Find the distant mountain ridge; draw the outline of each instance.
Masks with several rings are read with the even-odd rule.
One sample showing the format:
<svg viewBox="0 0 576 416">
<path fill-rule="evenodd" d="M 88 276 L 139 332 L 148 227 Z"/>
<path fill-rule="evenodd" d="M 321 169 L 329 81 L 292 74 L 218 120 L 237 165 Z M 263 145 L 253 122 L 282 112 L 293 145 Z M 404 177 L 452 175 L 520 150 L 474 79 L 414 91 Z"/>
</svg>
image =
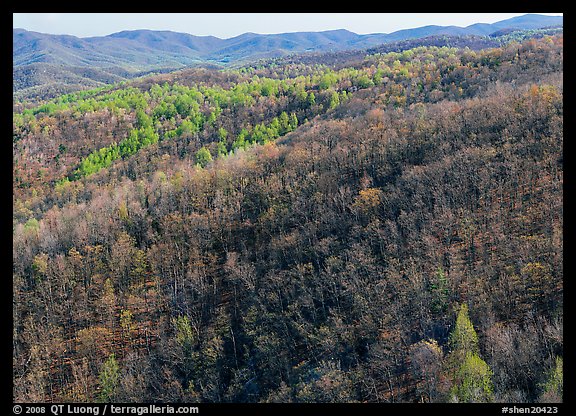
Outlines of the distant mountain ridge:
<svg viewBox="0 0 576 416">
<path fill-rule="evenodd" d="M 476 23 L 466 27 L 431 25 L 397 31 L 390 33 L 357 34 L 344 29 L 315 32 L 298 32 L 274 34 L 245 33 L 225 40 L 214 36 L 198 36 L 171 31 L 137 30 L 122 31 L 105 36 L 81 38 L 69 35 L 54 35 L 13 28 L 13 92 L 29 89 L 35 92 L 48 87 L 60 92 L 72 87 L 101 85 L 152 71 L 166 72 L 190 66 L 206 65 L 223 67 L 242 64 L 261 59 L 280 57 L 311 52 L 318 53 L 368 49 L 394 42 L 440 35 L 459 36 L 473 35 L 486 36 L 496 32 L 515 29 L 535 29 L 563 25 L 563 17 L 528 14 L 492 23 Z"/>
<path fill-rule="evenodd" d="M 129 69 L 146 69 L 177 66 L 185 66 L 201 62 L 208 62 L 226 64 L 231 62 L 248 60 L 254 58 L 280 56 L 295 52 L 316 51 L 334 51 L 350 49 L 366 48 L 390 42 L 434 35 L 488 35 L 499 30 L 510 28 L 521 29 L 532 29 L 563 24 L 563 17 L 528 14 L 490 24 L 478 23 L 465 27 L 432 25 L 396 31 L 389 34 L 380 33 L 361 35 L 343 29 L 318 32 L 299 32 L 275 34 L 263 34 L 247 33 L 228 39 L 222 39 L 212 36 L 199 36 L 169 31 L 137 30 L 120 32 L 105 36 L 81 38 L 69 35 L 51 35 L 19 29 L 13 29 L 13 65 L 18 66 L 41 62 L 64 65 L 105 67 L 110 66 L 120 66 Z"/>
</svg>

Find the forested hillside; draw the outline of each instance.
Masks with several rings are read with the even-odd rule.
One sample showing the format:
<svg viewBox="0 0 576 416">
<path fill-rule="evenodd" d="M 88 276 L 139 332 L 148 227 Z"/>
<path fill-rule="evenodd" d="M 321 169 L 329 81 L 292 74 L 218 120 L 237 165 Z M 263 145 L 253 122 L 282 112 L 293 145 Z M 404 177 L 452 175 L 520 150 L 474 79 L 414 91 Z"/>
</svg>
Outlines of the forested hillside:
<svg viewBox="0 0 576 416">
<path fill-rule="evenodd" d="M 490 24 L 479 23 L 463 27 L 430 25 L 387 33 L 357 34 L 343 29 L 318 32 L 302 32 L 267 34 L 245 33 L 225 40 L 212 36 L 200 36 L 163 30 L 126 30 L 108 35 L 82 38 L 69 35 L 55 35 L 13 28 L 13 95 L 15 99 L 37 102 L 67 93 L 101 86 L 139 77 L 153 72 L 164 73 L 191 66 L 199 66 L 213 68 L 237 67 L 261 59 L 265 59 L 297 56 L 299 60 L 307 60 L 312 52 L 320 54 L 333 51 L 341 59 L 340 51 L 364 54 L 366 49 L 377 48 L 388 52 L 412 44 L 414 48 L 424 38 L 428 37 L 444 43 L 433 42 L 431 46 L 482 47 L 498 46 L 498 39 L 509 32 L 562 31 L 563 17 L 532 14 L 526 14 Z"/>
<path fill-rule="evenodd" d="M 334 66 L 321 59 L 269 61 L 232 70 L 188 69 L 59 96 L 38 106 L 15 103 L 13 121 L 13 398 L 15 402 L 562 402 L 563 348 L 563 39 L 562 33 L 486 49 L 422 46 L 397 52 L 375 50 L 361 57 L 344 53 Z"/>
</svg>

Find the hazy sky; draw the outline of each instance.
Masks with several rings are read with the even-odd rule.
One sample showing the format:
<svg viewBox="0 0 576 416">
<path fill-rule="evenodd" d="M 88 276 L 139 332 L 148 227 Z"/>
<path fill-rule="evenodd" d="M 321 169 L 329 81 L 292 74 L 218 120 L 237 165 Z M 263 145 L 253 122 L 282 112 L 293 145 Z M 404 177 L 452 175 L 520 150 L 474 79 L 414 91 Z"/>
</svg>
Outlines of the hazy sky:
<svg viewBox="0 0 576 416">
<path fill-rule="evenodd" d="M 80 37 L 101 36 L 125 30 L 145 29 L 160 30 L 168 30 L 196 35 L 210 35 L 222 38 L 234 37 L 246 32 L 253 32 L 262 34 L 304 31 L 318 31 L 338 29 L 346 29 L 358 34 L 377 33 L 390 33 L 397 30 L 429 25 L 448 25 L 465 26 L 475 23 L 492 23 L 526 13 L 203 13 L 197 14 L 187 13 L 13 13 L 13 28 L 22 28 L 33 31 L 54 34 L 67 34 Z M 563 13 L 539 13 L 550 15 L 563 15 Z"/>
</svg>

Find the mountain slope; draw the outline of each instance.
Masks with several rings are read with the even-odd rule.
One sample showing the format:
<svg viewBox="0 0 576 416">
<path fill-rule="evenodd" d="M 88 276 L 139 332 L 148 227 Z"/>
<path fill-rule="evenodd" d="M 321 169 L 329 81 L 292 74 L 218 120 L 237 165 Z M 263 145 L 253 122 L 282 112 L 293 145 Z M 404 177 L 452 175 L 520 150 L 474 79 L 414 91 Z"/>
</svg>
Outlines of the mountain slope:
<svg viewBox="0 0 576 416">
<path fill-rule="evenodd" d="M 467 27 L 430 25 L 417 28 L 406 29 L 387 34 L 379 33 L 361 35 L 343 29 L 318 32 L 300 32 L 262 35 L 254 33 L 247 33 L 228 39 L 222 39 L 212 36 L 197 36 L 169 31 L 136 30 L 120 32 L 105 36 L 83 38 L 67 35 L 51 35 L 20 29 L 13 29 L 13 90 L 20 98 L 32 98 L 40 91 L 68 91 L 72 88 L 93 87 L 100 84 L 119 81 L 118 76 L 125 79 L 134 77 L 148 71 L 165 72 L 189 66 L 210 65 L 226 66 L 243 64 L 260 59 L 280 57 L 296 54 L 363 50 L 390 43 L 435 36 L 486 36 L 495 32 L 516 29 L 532 29 L 563 24 L 563 17 L 530 14 L 490 24 L 478 23 Z M 39 94 L 37 98 L 50 98 L 51 93 Z M 86 72 L 78 69 L 83 67 L 91 70 Z"/>
<path fill-rule="evenodd" d="M 516 17 L 500 21 L 492 24 L 492 28 L 502 29 L 506 28 L 529 29 L 534 29 L 553 26 L 562 25 L 563 23 L 563 18 L 556 16 L 549 16 L 534 14 L 528 14 Z"/>
<path fill-rule="evenodd" d="M 352 60 L 340 71 L 318 64 L 260 66 L 252 72 L 190 69 L 103 89 L 71 94 L 13 115 L 13 397 L 15 402 L 296 402 L 397 403 L 475 401 L 478 388 L 465 382 L 481 369 L 488 394 L 480 399 L 502 403 L 562 401 L 562 387 L 554 382 L 561 369 L 563 350 L 563 35 L 485 50 L 420 47 L 407 54 L 375 54 Z M 84 174 L 70 176 L 78 167 Z"/>
<path fill-rule="evenodd" d="M 264 54 L 272 56 L 280 56 L 287 53 L 310 51 L 324 51 L 363 48 L 389 42 L 440 34 L 453 35 L 486 35 L 505 28 L 530 29 L 563 24 L 563 17 L 547 16 L 530 14 L 490 24 L 479 23 L 466 27 L 433 25 L 401 30 L 388 34 L 375 34 L 361 35 L 345 30 L 337 30 L 318 32 L 302 32 L 275 34 L 264 34 L 247 33 L 228 39 L 221 39 L 211 36 L 197 36 L 169 31 L 136 30 L 132 31 L 124 31 L 101 37 L 79 38 L 67 35 L 50 35 L 18 29 L 13 30 L 13 65 L 17 66 L 40 62 L 47 62 L 68 65 L 107 66 L 114 65 L 146 69 L 172 65 L 184 66 L 203 60 L 229 62 L 246 59 Z"/>
</svg>

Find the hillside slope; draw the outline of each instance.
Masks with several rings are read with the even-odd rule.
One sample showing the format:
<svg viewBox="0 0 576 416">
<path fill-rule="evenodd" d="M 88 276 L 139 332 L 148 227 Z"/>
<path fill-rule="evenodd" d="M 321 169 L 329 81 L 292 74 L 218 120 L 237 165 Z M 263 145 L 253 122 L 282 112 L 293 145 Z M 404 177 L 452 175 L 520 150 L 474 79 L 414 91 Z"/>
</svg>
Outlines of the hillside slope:
<svg viewBox="0 0 576 416">
<path fill-rule="evenodd" d="M 13 398 L 21 402 L 360 402 L 462 402 L 541 403 L 562 401 L 563 303 L 563 37 L 559 35 L 481 51 L 429 46 L 344 60 L 337 70 L 318 63 L 284 63 L 232 71 L 193 69 L 61 96 L 40 106 L 19 110 L 13 115 Z"/>
<path fill-rule="evenodd" d="M 34 75 L 45 70 L 54 75 L 52 89 L 60 92 L 70 88 L 69 83 L 77 85 L 82 83 L 81 79 L 77 80 L 71 73 L 78 73 L 77 67 L 90 67 L 92 71 L 101 71 L 118 74 L 123 71 L 125 78 L 132 78 L 144 72 L 156 71 L 164 72 L 190 66 L 210 64 L 220 66 L 238 65 L 259 59 L 287 56 L 293 54 L 364 49 L 392 42 L 438 35 L 460 36 L 473 35 L 485 36 L 502 29 L 529 29 L 562 25 L 563 17 L 536 15 L 526 15 L 491 24 L 477 24 L 466 27 L 446 26 L 428 26 L 397 31 L 389 34 L 375 34 L 361 35 L 345 30 L 336 30 L 320 32 L 302 32 L 262 35 L 264 34 L 247 33 L 228 39 L 221 39 L 211 36 L 198 36 L 168 31 L 137 30 L 120 32 L 105 36 L 82 38 L 66 35 L 51 35 L 19 29 L 13 29 L 13 59 L 14 91 L 18 92 L 31 86 L 39 86 L 28 94 L 23 91 L 18 96 L 32 97 L 34 92 L 49 88 L 47 77 Z M 85 77 L 87 88 L 103 81 L 102 75 L 86 72 Z M 58 74 L 53 71 L 59 67 L 63 73 Z"/>
</svg>

